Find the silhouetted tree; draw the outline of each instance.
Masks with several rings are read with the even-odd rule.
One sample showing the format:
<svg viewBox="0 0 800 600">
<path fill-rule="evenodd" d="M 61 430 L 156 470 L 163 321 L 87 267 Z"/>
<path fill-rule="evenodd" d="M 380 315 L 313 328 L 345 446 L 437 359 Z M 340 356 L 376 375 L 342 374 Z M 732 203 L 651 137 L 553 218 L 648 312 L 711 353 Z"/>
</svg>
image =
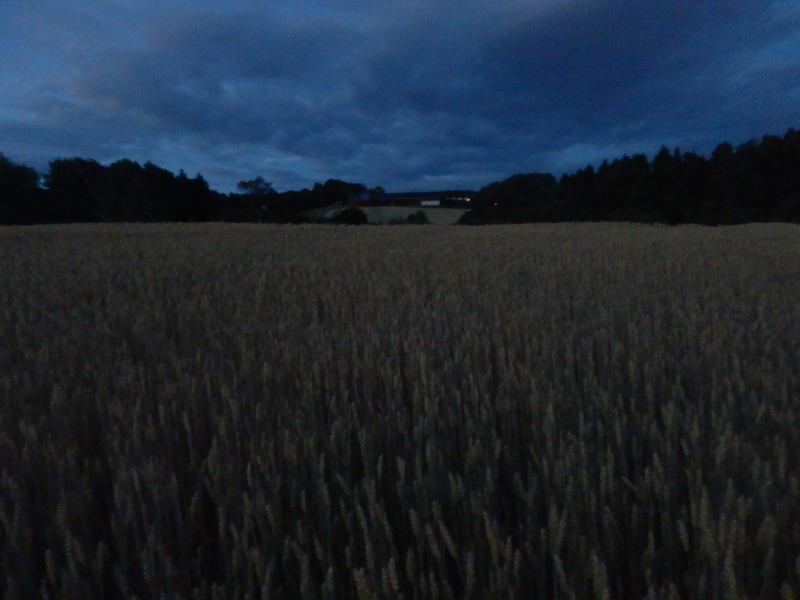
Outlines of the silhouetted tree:
<svg viewBox="0 0 800 600">
<path fill-rule="evenodd" d="M 460 223 L 498 223 L 511 222 L 625 220 L 650 222 L 719 224 L 774 220 L 800 222 L 800 132 L 790 128 L 784 136 L 766 135 L 734 147 L 728 142 L 719 143 L 708 159 L 692 152 L 660 148 L 651 161 L 643 153 L 603 161 L 596 170 L 592 165 L 557 179 L 546 173 L 519 174 L 491 184 L 475 193 L 448 192 L 441 205 L 447 206 L 447 197 L 471 196 L 473 209 L 463 215 Z M 175 221 L 208 220 L 293 222 L 302 212 L 334 205 L 345 206 L 354 199 L 377 198 L 386 193 L 380 186 L 369 190 L 362 184 L 330 179 L 309 189 L 279 193 L 261 176 L 238 184 L 241 193 L 224 195 L 212 191 L 200 174 L 190 180 L 182 170 L 178 176 L 149 162 L 143 165 L 125 158 L 105 167 L 93 160 L 73 158 L 53 160 L 40 188 L 36 170 L 17 164 L 0 154 L 0 223 L 37 223 L 87 221 Z M 364 222 L 359 213 L 342 211 L 343 219 Z"/>
<path fill-rule="evenodd" d="M 320 207 L 327 206 L 340 203 L 345 204 L 355 197 L 359 197 L 367 194 L 367 187 L 360 183 L 351 183 L 336 179 L 329 179 L 321 186 L 315 185 L 314 190 L 320 202 Z"/>
<path fill-rule="evenodd" d="M 368 192 L 368 196 L 369 200 L 376 200 L 381 198 L 387 191 L 381 186 L 376 186 L 369 189 Z"/>
<path fill-rule="evenodd" d="M 548 173 L 530 173 L 515 175 L 499 182 L 488 185 L 477 192 L 475 200 L 478 205 L 489 206 L 497 206 L 510 212 L 525 210 L 546 205 L 557 198 L 557 182 L 554 176 Z"/>
<path fill-rule="evenodd" d="M 774 212 L 777 219 L 782 220 L 796 222 L 800 221 L 800 132 L 790 128 L 782 138 L 771 136 L 761 144 L 762 153 L 760 164 L 766 174 L 769 185 L 769 193 L 775 200 Z"/>
<path fill-rule="evenodd" d="M 627 155 L 610 161 L 604 160 L 596 170 L 591 165 L 572 174 L 564 174 L 557 184 L 557 200 L 542 203 L 541 196 L 520 191 L 529 176 L 518 175 L 486 187 L 478 193 L 479 205 L 463 216 L 460 222 L 465 223 L 565 220 L 624 220 L 650 222 L 719 224 L 769 220 L 800 221 L 800 134 L 791 128 L 784 136 L 765 136 L 760 140 L 751 140 L 735 148 L 728 142 L 719 143 L 708 159 L 693 152 L 671 151 L 662 146 L 650 162 L 645 154 Z"/>
<path fill-rule="evenodd" d="M 404 222 L 407 224 L 417 224 L 417 225 L 430 223 L 428 216 L 425 211 L 420 210 L 410 214 L 406 217 Z"/>
<path fill-rule="evenodd" d="M 40 177 L 35 169 L 15 163 L 0 153 L 0 224 L 30 224 L 38 221 L 39 204 L 43 194 L 38 186 Z"/>
<path fill-rule="evenodd" d="M 707 159 L 693 152 L 678 153 L 679 160 L 675 176 L 675 195 L 663 201 L 663 209 L 666 223 L 677 224 L 689 222 L 694 223 L 702 223 L 704 211 L 704 196 L 706 192 L 709 169 Z"/>
<path fill-rule="evenodd" d="M 199 172 L 194 178 L 189 178 L 182 170 L 177 177 L 172 180 L 168 196 L 171 201 L 171 220 L 180 221 L 209 221 L 214 211 L 221 203 L 224 196 L 211 190 L 208 183 Z"/>
<path fill-rule="evenodd" d="M 260 196 L 265 196 L 277 193 L 276 192 L 272 184 L 267 182 L 263 177 L 259 176 L 254 179 L 246 181 L 241 181 L 237 184 L 237 188 L 245 194 Z"/>
<path fill-rule="evenodd" d="M 368 223 L 368 219 L 366 213 L 362 210 L 356 207 L 349 207 L 337 213 L 331 221 L 337 224 L 342 224 L 359 225 Z"/>
<path fill-rule="evenodd" d="M 125 159 L 114 162 L 103 170 L 95 186 L 96 199 L 95 204 L 97 221 L 183 221 L 206 220 L 221 206 L 220 195 L 210 190 L 206 181 L 199 174 L 191 180 L 183 172 L 177 177 L 169 171 L 149 162 L 143 166 L 134 161 Z"/>
<path fill-rule="evenodd" d="M 276 217 L 280 210 L 275 201 L 277 193 L 272 184 L 259 175 L 254 179 L 246 181 L 240 181 L 236 187 L 243 193 L 237 200 L 239 212 L 244 215 L 251 215 L 243 220 L 264 222 L 268 221 L 283 220 Z"/>
<path fill-rule="evenodd" d="M 473 197 L 474 208 L 460 218 L 460 223 L 472 223 L 487 222 L 492 223 L 548 220 L 558 201 L 558 182 L 552 174 L 542 173 L 517 174 L 504 180 L 490 184 L 479 190 Z"/>
<path fill-rule="evenodd" d="M 585 221 L 594 221 L 602 219 L 604 215 L 600 208 L 598 199 L 599 193 L 596 173 L 592 164 L 569 175 L 563 175 L 559 183 L 559 203 L 568 213 L 570 220 Z"/>
<path fill-rule="evenodd" d="M 626 155 L 609 163 L 605 160 L 597 170 L 596 178 L 598 191 L 594 208 L 603 214 L 607 220 L 633 220 L 640 215 L 640 211 L 650 209 L 653 200 L 650 182 L 650 168 L 648 158 L 643 154 L 636 154 L 632 156 Z"/>
<path fill-rule="evenodd" d="M 97 221 L 98 185 L 103 175 L 105 168 L 96 161 L 79 158 L 73 158 L 52 160 L 49 165 L 49 170 L 44 176 L 44 183 L 47 190 L 46 211 L 51 222 L 88 222 Z"/>
</svg>

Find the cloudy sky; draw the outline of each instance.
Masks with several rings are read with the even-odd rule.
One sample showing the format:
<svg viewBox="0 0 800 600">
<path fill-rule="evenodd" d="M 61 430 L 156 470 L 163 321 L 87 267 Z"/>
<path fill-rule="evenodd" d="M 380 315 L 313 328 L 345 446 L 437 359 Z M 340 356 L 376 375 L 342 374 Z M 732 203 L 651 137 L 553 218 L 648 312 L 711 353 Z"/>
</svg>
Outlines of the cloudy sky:
<svg viewBox="0 0 800 600">
<path fill-rule="evenodd" d="M 238 181 L 261 175 L 282 192 L 334 177 L 400 191 L 479 187 L 519 172 L 571 172 L 588 164 L 634 152 L 654 153 L 662 144 L 707 154 L 720 141 L 738 142 L 800 126 L 800 0 L 170 0 L 0 0 L 0 153 L 44 171 L 52 158 L 79 156 L 107 163 L 123 157 L 205 176 L 216 190 L 232 191 Z"/>
</svg>

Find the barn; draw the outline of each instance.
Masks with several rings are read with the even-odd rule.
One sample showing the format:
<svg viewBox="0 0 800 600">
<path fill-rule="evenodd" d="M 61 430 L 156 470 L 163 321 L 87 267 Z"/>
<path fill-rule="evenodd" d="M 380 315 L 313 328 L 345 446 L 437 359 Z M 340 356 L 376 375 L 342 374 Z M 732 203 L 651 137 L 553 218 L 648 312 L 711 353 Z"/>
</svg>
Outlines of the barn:
<svg viewBox="0 0 800 600">
<path fill-rule="evenodd" d="M 429 222 L 433 224 L 455 224 L 461 216 L 470 209 L 471 198 L 464 194 L 455 194 L 451 192 L 434 192 L 383 193 L 351 198 L 348 207 L 355 207 L 364 211 L 370 223 L 388 223 L 402 221 L 411 215 L 423 210 Z"/>
<path fill-rule="evenodd" d="M 357 208 L 366 214 L 369 224 L 382 224 L 403 222 L 410 216 L 423 211 L 429 223 L 442 225 L 456 223 L 464 213 L 471 209 L 471 199 L 467 194 L 448 192 L 374 193 L 368 194 L 351 195 L 347 203 L 339 203 L 320 209 L 309 210 L 297 215 L 302 221 L 323 222 L 333 218 L 340 212 L 348 208 Z"/>
</svg>

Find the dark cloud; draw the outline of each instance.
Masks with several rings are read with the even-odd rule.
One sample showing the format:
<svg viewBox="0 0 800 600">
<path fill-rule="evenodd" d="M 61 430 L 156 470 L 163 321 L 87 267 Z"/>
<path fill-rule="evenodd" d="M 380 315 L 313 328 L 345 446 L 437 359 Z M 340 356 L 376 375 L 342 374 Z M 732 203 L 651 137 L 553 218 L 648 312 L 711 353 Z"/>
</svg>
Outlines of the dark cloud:
<svg viewBox="0 0 800 600">
<path fill-rule="evenodd" d="M 310 185 L 314 180 L 336 177 L 393 188 L 478 186 L 516 172 L 538 170 L 566 171 L 625 152 L 654 151 L 662 143 L 705 152 L 725 138 L 735 142 L 796 126 L 800 87 L 800 1 L 666 2 L 547 0 L 541 2 L 469 0 L 371 2 L 329 1 L 322 6 L 240 1 L 220 5 L 208 1 L 163 3 L 96 0 L 81 3 L 33 0 L 27 9 L 0 8 L 0 40 L 7 29 L 13 41 L 0 42 L 1 52 L 28 50 L 25 67 L 0 73 L 0 151 L 26 159 L 81 154 L 105 160 L 127 156 L 189 171 L 201 170 L 216 186 L 230 190 L 237 180 L 263 174 L 281 189 Z"/>
</svg>

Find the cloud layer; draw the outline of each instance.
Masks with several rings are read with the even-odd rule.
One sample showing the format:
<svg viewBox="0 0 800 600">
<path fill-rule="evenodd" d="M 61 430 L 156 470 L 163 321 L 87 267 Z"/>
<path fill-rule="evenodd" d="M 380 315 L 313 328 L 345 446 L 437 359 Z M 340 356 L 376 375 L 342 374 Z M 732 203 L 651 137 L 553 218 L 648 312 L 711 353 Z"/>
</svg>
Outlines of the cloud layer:
<svg viewBox="0 0 800 600">
<path fill-rule="evenodd" d="M 395 189 L 477 187 L 517 172 L 548 171 L 559 173 L 627 152 L 654 151 L 662 144 L 705 152 L 723 138 L 735 142 L 800 125 L 800 1 L 724 1 L 546 0 L 336 1 L 296 3 L 237 1 L 227 3 L 195 2 L 33 0 L 20 6 L 0 6 L 0 55 L 5 59 L 0 78 L 0 152 L 41 167 L 51 158 L 78 155 L 106 161 L 122 157 L 153 161 L 173 170 L 201 171 L 218 189 L 233 189 L 236 181 L 262 175 L 281 189 L 298 188 L 332 177 Z"/>
</svg>

